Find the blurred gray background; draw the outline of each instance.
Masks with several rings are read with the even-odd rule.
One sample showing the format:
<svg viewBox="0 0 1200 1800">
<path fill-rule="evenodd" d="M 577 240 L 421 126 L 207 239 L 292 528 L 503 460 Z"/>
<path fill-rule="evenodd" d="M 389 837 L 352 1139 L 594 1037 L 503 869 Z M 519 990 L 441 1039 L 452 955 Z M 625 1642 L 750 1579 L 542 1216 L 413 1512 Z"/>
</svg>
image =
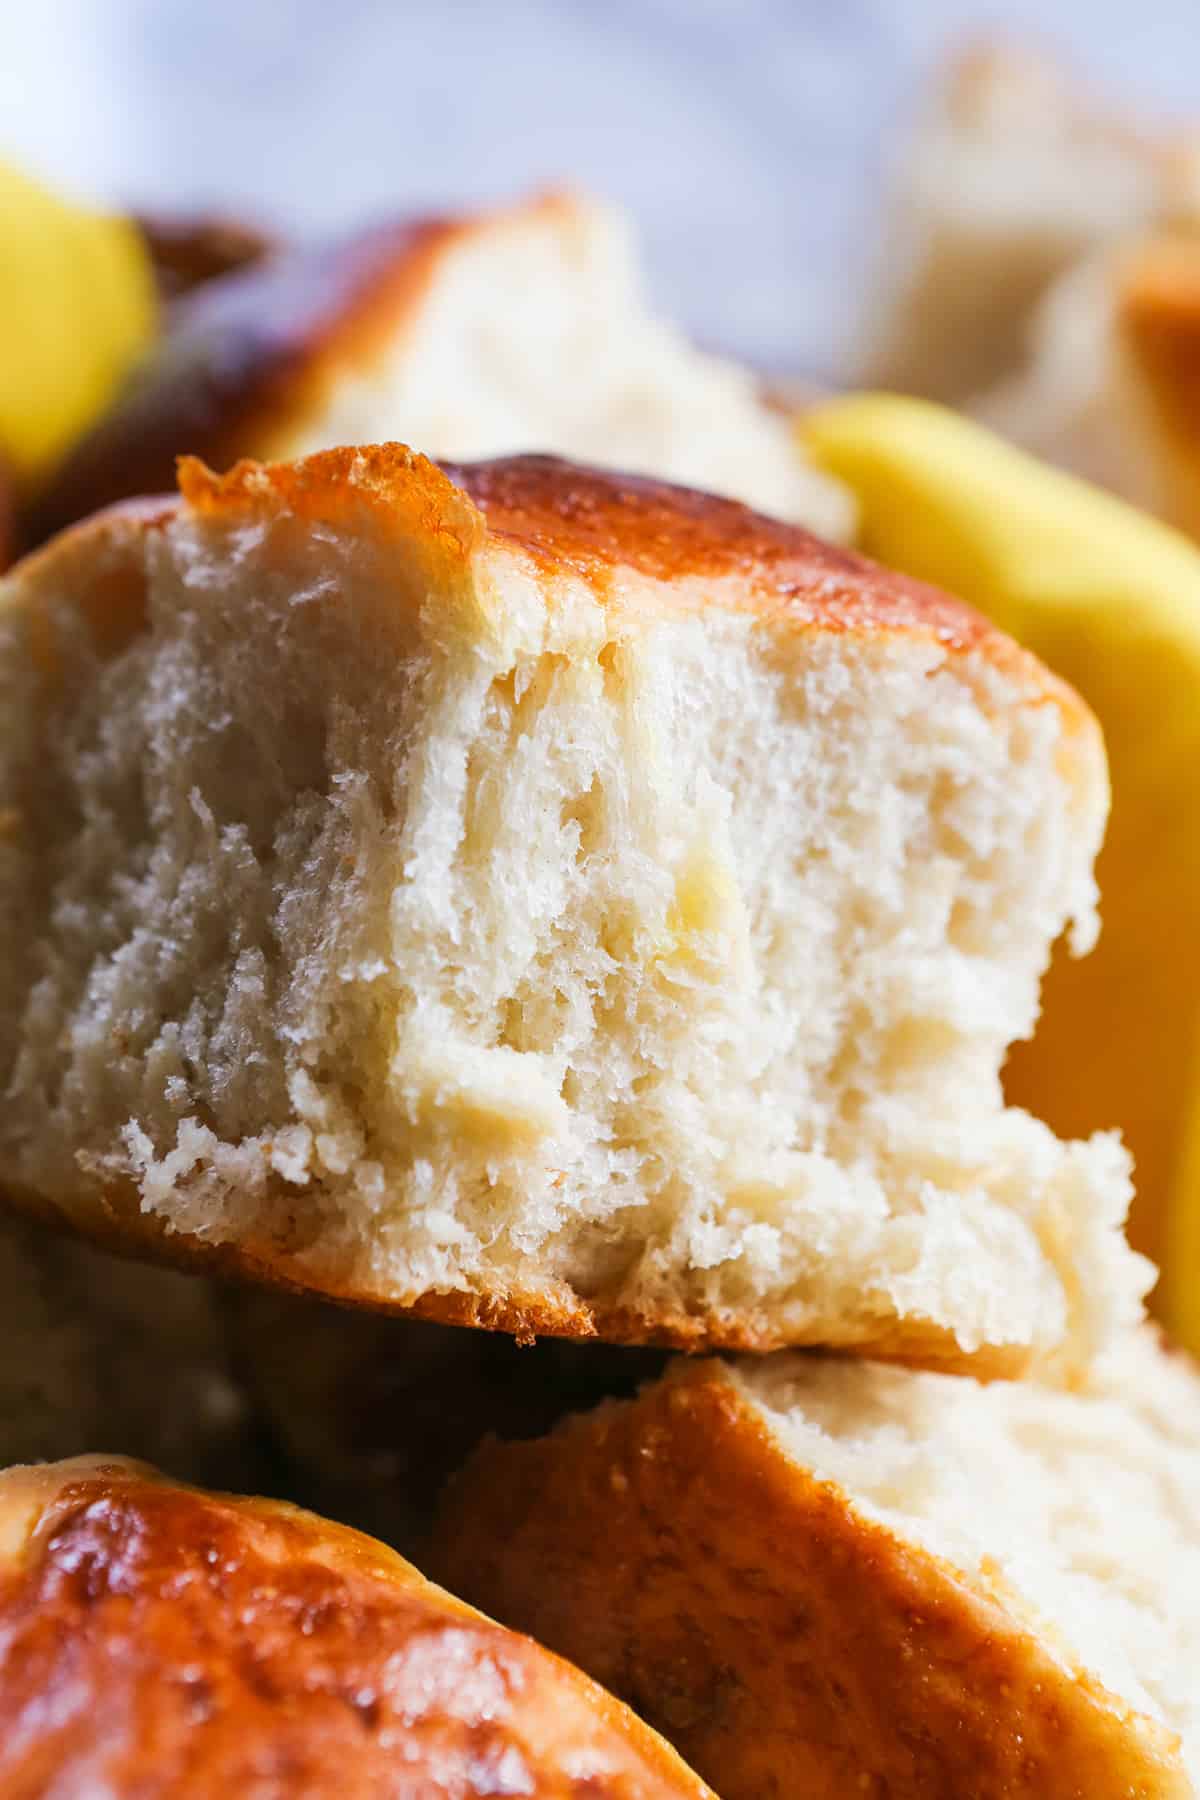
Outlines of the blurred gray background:
<svg viewBox="0 0 1200 1800">
<path fill-rule="evenodd" d="M 782 371 L 835 371 L 857 315 L 884 150 L 936 58 L 966 39 L 995 29 L 1065 50 L 1087 74 L 1157 116 L 1200 115 L 1200 0 L 728 0 L 426 0 L 419 6 L 385 0 L 0 0 L 0 150 L 76 191 L 133 206 L 225 206 L 310 233 L 384 211 L 512 195 L 564 179 L 622 200 L 636 212 L 656 297 L 700 338 Z"/>
</svg>

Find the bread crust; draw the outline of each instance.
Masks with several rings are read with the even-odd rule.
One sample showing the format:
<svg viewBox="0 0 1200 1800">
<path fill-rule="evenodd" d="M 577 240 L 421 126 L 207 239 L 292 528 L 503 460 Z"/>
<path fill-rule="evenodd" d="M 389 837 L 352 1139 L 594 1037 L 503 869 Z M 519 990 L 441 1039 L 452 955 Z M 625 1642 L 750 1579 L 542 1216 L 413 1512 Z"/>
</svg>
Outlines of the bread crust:
<svg viewBox="0 0 1200 1800">
<path fill-rule="evenodd" d="M 858 1513 L 837 1484 L 819 1482 L 794 1461 L 718 1362 L 676 1367 L 638 1397 L 568 1421 L 540 1442 L 484 1445 L 450 1486 L 435 1531 L 429 1566 L 469 1597 L 573 1658 L 655 1723 L 728 1800 L 804 1795 L 821 1800 L 861 1793 L 897 1800 L 1117 1800 L 1190 1794 L 1173 1735 L 1120 1703 L 1018 1614 L 1005 1596 Z"/>
<path fill-rule="evenodd" d="M 14 1800 L 69 1790 L 199 1799 L 220 1792 L 274 1797 L 524 1794 L 642 1800 L 709 1794 L 664 1743 L 576 1669 L 478 1615 L 375 1541 L 281 1503 L 225 1497 L 178 1485 L 125 1460 L 82 1458 L 62 1464 L 10 1470 L 0 1479 L 0 1786 Z"/>
<path fill-rule="evenodd" d="M 401 443 L 322 450 L 296 462 L 266 463 L 243 458 L 225 474 L 216 473 L 197 455 L 178 459 L 179 500 L 144 498 L 116 505 L 73 527 L 20 565 L 16 579 L 47 579 L 65 558 L 86 577 L 89 560 L 126 546 L 135 565 L 137 537 L 166 524 L 182 510 L 232 520 L 244 512 L 284 514 L 352 526 L 369 514 L 385 531 L 402 527 L 426 537 L 446 563 L 463 570 L 484 544 L 516 550 L 536 563 L 539 574 L 585 580 L 613 605 L 622 602 L 620 577 L 626 572 L 651 580 L 663 610 L 751 612 L 773 626 L 870 636 L 881 634 L 933 638 L 952 655 L 978 654 L 1026 688 L 1029 698 L 1056 703 L 1068 724 L 1099 743 L 1096 721 L 1078 694 L 967 603 L 729 499 L 536 453 L 440 467 Z M 135 607 L 120 609 L 131 630 L 140 622 Z M 119 650 L 128 634 L 114 629 L 110 646 Z M 111 611 L 106 602 L 91 609 L 94 617 Z"/>
<path fill-rule="evenodd" d="M 508 1334 L 527 1347 L 543 1336 L 700 1353 L 712 1349 L 760 1353 L 789 1347 L 794 1337 L 775 1322 L 769 1308 L 631 1308 L 580 1295 L 565 1284 L 535 1288 L 509 1284 L 505 1289 L 397 1292 L 362 1270 L 348 1268 L 285 1238 L 216 1242 L 197 1233 L 172 1229 L 160 1216 L 143 1211 L 133 1180 L 108 1183 L 92 1208 L 66 1213 L 52 1198 L 9 1183 L 0 1188 L 0 1201 L 52 1229 L 69 1231 L 110 1252 L 273 1291 L 324 1300 L 346 1308 Z M 846 1345 L 874 1358 L 931 1370 L 961 1371 L 980 1379 L 1012 1378 L 1029 1371 L 1037 1353 L 1024 1346 L 984 1346 L 967 1353 L 949 1331 L 909 1319 L 901 1325 L 881 1320 L 878 1336 L 865 1339 L 860 1327 L 847 1335 Z M 296 1206 L 296 1192 L 280 1180 L 273 1191 L 281 1204 Z"/>
</svg>

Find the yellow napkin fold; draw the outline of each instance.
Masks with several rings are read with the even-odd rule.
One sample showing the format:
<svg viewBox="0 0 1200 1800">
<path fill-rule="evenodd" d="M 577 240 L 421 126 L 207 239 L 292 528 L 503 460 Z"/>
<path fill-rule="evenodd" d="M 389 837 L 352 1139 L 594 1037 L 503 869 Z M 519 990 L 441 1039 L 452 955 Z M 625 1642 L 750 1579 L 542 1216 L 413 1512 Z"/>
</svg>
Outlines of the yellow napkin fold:
<svg viewBox="0 0 1200 1800">
<path fill-rule="evenodd" d="M 803 441 L 817 462 L 849 485 L 860 503 L 862 549 L 884 562 L 959 594 L 1033 650 L 1084 694 L 1104 727 L 1112 772 L 1113 813 L 1098 872 L 1103 929 L 1097 950 L 1077 963 L 1059 946 L 1045 985 L 1042 1016 L 1032 1042 L 1015 1048 L 1005 1073 L 1009 1096 L 1070 1136 L 1119 1124 L 1135 1156 L 1138 1188 L 1130 1234 L 1165 1269 L 1156 1304 L 1173 1330 L 1200 1352 L 1200 551 L 1180 534 L 1106 494 L 1037 462 L 960 416 L 927 402 L 864 393 L 824 405 L 800 421 Z"/>
<path fill-rule="evenodd" d="M 153 270 L 143 239 L 132 221 L 95 212 L 67 202 L 11 166 L 0 164 L 0 454 L 13 470 L 19 487 L 27 491 L 49 472 L 74 439 L 98 417 L 155 329 L 156 303 Z"/>
</svg>

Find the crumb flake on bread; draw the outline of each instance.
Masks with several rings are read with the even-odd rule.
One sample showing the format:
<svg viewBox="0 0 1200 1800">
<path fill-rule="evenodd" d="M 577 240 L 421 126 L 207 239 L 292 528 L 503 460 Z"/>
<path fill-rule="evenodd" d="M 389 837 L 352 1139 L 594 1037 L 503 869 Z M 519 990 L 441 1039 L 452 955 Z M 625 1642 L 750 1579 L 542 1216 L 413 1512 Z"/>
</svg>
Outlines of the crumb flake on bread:
<svg viewBox="0 0 1200 1800">
<path fill-rule="evenodd" d="M 138 1795 L 140 1800 L 208 1800 L 215 1794 L 370 1800 L 380 1795 L 525 1795 L 541 1800 L 714 1800 L 708 1789 L 649 1728 L 579 1671 L 474 1611 L 371 1538 L 291 1506 L 188 1488 L 124 1458 L 87 1457 L 0 1472 L 0 1785 L 7 1796 Z"/>
<path fill-rule="evenodd" d="M 33 541 L 105 504 L 170 486 L 178 454 L 195 453 L 220 470 L 242 457 L 290 459 L 332 445 L 401 438 L 440 458 L 475 459 L 525 451 L 550 452 L 716 491 L 844 541 L 853 533 L 853 504 L 847 490 L 808 462 L 782 409 L 769 404 L 752 370 L 695 348 L 647 303 L 626 217 L 583 197 L 555 194 L 475 215 L 400 220 L 358 231 L 336 243 L 276 257 L 250 272 L 214 283 L 187 303 L 110 414 L 76 449 L 39 505 Z"/>
<path fill-rule="evenodd" d="M 1078 1392 L 917 1371 L 813 1353 L 675 1366 L 638 1396 L 568 1420 L 539 1442 L 483 1445 L 449 1488 L 436 1530 L 431 1565 L 477 1603 L 574 1659 L 656 1722 L 728 1800 L 796 1792 L 823 1800 L 861 1791 L 914 1800 L 970 1794 L 978 1800 L 1182 1800 L 1200 1786 L 1200 1379 L 1147 1332 L 1130 1334 Z"/>
<path fill-rule="evenodd" d="M 1108 802 L 1100 733 L 1078 697 L 965 606 L 727 501 L 536 457 L 442 471 L 388 445 L 216 476 L 185 465 L 182 498 L 98 517 L 31 559 L 10 578 L 0 616 L 5 697 L 3 892 L 0 1179 L 17 1205 L 67 1216 L 81 1230 L 191 1257 L 206 1249 L 259 1275 L 355 1300 L 516 1330 L 753 1347 L 818 1342 L 993 1370 L 1089 1354 L 1138 1311 L 1147 1267 L 1123 1245 L 1128 1162 L 1112 1137 L 1068 1144 L 1001 1100 L 999 1068 L 1009 1043 L 1031 1030 L 1049 946 L 1065 928 L 1085 950 L 1096 929 L 1092 866 Z"/>
</svg>

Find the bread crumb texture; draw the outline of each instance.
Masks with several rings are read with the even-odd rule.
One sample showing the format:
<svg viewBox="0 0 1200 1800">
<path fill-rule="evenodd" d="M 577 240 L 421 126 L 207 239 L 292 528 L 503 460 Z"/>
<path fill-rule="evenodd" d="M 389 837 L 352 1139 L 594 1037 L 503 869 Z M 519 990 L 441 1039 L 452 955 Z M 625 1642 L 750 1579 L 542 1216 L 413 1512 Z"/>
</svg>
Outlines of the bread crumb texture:
<svg viewBox="0 0 1200 1800">
<path fill-rule="evenodd" d="M 444 1493 L 429 1553 L 438 1577 L 512 1627 L 531 1633 L 633 1703 L 728 1800 L 799 1794 L 834 1800 L 855 1792 L 904 1800 L 1187 1800 L 1200 1766 L 1200 1380 L 1144 1327 L 1100 1358 L 1086 1384 L 1072 1393 L 1031 1382 L 989 1382 L 810 1352 L 728 1361 L 679 1360 L 636 1396 L 572 1416 L 536 1441 L 484 1441 Z"/>
<path fill-rule="evenodd" d="M 758 1371 L 743 1363 L 737 1384 L 762 1407 L 778 1440 L 814 1477 L 844 1489 L 857 1513 L 946 1560 L 1020 1615 L 1055 1651 L 1096 1678 L 1123 1704 L 1179 1734 L 1192 1784 L 1200 1791 L 1200 1382 L 1187 1358 L 1165 1354 L 1148 1329 L 1105 1354 L 1084 1393 L 1056 1393 L 1022 1382 L 981 1383 L 830 1358 L 774 1357 Z"/>
</svg>

